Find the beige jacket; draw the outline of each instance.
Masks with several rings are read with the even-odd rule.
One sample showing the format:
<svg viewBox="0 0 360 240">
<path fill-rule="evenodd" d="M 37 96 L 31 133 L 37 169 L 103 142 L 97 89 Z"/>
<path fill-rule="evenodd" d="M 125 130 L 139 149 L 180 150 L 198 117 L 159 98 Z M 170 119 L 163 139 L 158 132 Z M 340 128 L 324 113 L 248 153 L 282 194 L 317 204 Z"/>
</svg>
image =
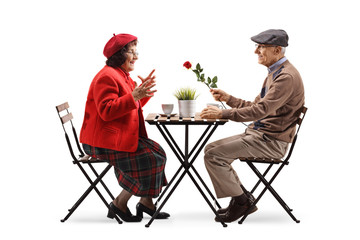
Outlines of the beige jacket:
<svg viewBox="0 0 360 240">
<path fill-rule="evenodd" d="M 266 135 L 285 142 L 292 142 L 295 133 L 296 121 L 304 104 L 304 86 L 300 74 L 292 64 L 287 60 L 271 73 L 269 73 L 263 84 L 261 92 L 255 99 L 253 102 L 244 100 L 231 96 L 227 103 L 233 109 L 226 109 L 222 111 L 223 118 L 227 118 L 234 121 L 242 122 L 255 121 L 249 125 L 249 127 L 265 133 Z"/>
</svg>

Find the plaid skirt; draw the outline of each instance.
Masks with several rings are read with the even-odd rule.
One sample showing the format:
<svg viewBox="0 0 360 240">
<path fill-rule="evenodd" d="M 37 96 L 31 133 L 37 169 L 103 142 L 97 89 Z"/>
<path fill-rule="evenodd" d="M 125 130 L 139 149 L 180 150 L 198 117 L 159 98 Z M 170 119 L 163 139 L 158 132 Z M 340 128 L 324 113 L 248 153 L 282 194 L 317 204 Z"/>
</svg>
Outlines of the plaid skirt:
<svg viewBox="0 0 360 240">
<path fill-rule="evenodd" d="M 143 197 L 158 197 L 163 186 L 167 185 L 167 181 L 165 175 L 166 154 L 160 145 L 151 139 L 140 137 L 138 143 L 138 147 L 136 152 L 123 152 L 107 149 L 95 147 L 85 144 L 83 146 L 85 152 L 92 157 L 107 160 L 114 168 L 116 177 L 120 186 L 127 191 L 136 196 Z"/>
</svg>

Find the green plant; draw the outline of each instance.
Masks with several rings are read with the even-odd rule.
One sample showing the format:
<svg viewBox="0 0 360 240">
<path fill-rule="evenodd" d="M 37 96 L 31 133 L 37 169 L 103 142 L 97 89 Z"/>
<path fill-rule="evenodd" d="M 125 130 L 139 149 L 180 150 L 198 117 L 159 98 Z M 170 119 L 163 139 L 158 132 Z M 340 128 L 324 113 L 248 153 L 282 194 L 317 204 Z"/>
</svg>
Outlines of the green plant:
<svg viewBox="0 0 360 240">
<path fill-rule="evenodd" d="M 183 87 L 175 91 L 174 96 L 179 100 L 193 100 L 197 99 L 198 95 L 195 96 L 196 92 L 196 89 L 193 89 L 189 87 Z"/>
</svg>

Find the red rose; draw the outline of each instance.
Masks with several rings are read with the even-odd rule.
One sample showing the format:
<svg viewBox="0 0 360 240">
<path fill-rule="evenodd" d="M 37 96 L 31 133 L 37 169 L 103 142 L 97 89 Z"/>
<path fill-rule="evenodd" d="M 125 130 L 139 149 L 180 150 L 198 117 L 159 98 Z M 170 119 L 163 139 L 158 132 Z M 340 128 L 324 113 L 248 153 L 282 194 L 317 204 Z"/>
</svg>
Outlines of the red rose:
<svg viewBox="0 0 360 240">
<path fill-rule="evenodd" d="M 190 69 L 192 66 L 190 62 L 188 61 L 186 61 L 183 65 L 185 68 Z"/>
</svg>

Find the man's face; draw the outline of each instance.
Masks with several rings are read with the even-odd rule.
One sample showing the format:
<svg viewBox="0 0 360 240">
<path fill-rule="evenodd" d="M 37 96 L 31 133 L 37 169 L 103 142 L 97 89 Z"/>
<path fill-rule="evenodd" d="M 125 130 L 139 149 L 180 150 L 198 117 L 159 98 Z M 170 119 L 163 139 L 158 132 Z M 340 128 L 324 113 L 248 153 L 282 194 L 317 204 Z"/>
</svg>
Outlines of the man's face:
<svg viewBox="0 0 360 240">
<path fill-rule="evenodd" d="M 281 52 L 281 48 L 280 47 L 271 45 L 261 44 L 256 44 L 255 54 L 259 55 L 258 56 L 258 63 L 267 66 L 265 67 L 269 67 L 273 64 L 278 61 L 279 57 L 279 52 Z"/>
</svg>

